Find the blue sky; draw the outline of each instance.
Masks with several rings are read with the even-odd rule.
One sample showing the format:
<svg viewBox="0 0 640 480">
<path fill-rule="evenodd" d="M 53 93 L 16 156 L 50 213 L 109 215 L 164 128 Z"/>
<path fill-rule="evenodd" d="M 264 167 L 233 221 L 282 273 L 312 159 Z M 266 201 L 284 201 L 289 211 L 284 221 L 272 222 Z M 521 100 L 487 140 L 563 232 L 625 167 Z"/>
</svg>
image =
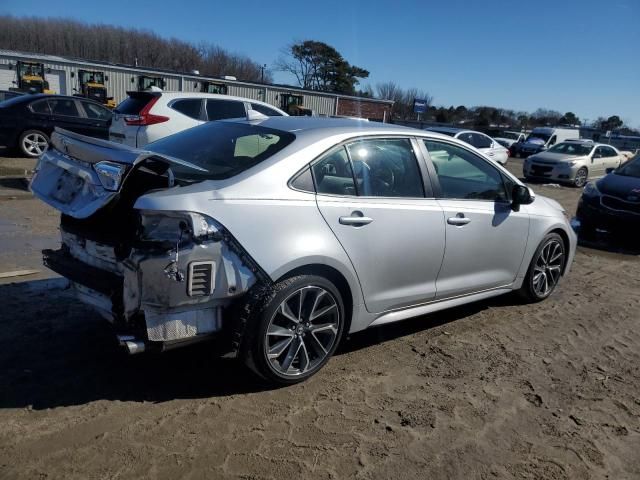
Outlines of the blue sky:
<svg viewBox="0 0 640 480">
<path fill-rule="evenodd" d="M 62 2 L 19 0 L 0 0 L 0 12 L 19 15 L 47 14 L 65 16 L 89 22 L 99 22 L 154 30 L 159 34 L 196 42 L 207 40 L 234 52 L 245 54 L 258 62 L 272 65 L 283 47 L 296 40 L 313 39 L 332 44 L 349 62 L 370 70 L 370 76 L 362 84 L 372 84 L 392 80 L 404 87 L 415 87 L 430 92 L 436 105 L 486 105 L 532 111 L 539 107 L 575 112 L 580 118 L 592 120 L 599 116 L 619 115 L 633 127 L 640 127 L 640 0 L 634 0 L 538 0 L 534 2 L 514 0 L 380 1 L 251 1 L 118 1 L 94 2 L 67 0 Z M 276 82 L 291 82 L 290 77 L 274 72 Z"/>
</svg>

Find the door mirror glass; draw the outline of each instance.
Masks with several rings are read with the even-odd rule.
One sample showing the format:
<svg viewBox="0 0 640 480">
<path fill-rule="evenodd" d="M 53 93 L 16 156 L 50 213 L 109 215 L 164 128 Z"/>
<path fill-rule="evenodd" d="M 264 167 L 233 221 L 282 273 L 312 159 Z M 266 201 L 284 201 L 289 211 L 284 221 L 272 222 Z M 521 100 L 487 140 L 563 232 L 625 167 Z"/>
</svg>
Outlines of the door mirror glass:
<svg viewBox="0 0 640 480">
<path fill-rule="evenodd" d="M 518 211 L 520 206 L 532 203 L 533 199 L 527 186 L 519 185 L 517 184 L 513 186 L 512 193 L 512 207 L 514 211 Z"/>
</svg>

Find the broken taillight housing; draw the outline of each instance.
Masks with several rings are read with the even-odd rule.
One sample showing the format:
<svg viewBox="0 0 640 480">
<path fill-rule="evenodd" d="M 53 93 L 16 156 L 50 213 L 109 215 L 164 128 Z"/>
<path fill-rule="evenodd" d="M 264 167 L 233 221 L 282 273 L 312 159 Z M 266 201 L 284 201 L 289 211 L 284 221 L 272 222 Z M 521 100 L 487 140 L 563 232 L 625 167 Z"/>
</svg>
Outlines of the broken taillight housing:
<svg viewBox="0 0 640 480">
<path fill-rule="evenodd" d="M 122 179 L 127 167 L 123 165 L 107 161 L 103 161 L 94 165 L 94 168 L 104 189 L 111 191 L 117 191 L 121 185 Z"/>
<path fill-rule="evenodd" d="M 139 239 L 143 241 L 163 243 L 167 242 L 173 245 L 190 241 L 198 243 L 205 241 L 218 241 L 222 239 L 222 227 L 213 219 L 203 214 L 191 212 L 142 211 L 140 215 L 140 226 Z"/>
</svg>

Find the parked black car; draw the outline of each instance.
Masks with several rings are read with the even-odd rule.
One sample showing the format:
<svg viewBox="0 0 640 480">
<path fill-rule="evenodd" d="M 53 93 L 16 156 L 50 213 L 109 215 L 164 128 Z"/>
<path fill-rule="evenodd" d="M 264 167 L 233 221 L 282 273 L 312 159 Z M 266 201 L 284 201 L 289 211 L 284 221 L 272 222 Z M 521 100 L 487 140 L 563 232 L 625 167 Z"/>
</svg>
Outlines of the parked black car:
<svg viewBox="0 0 640 480">
<path fill-rule="evenodd" d="M 16 148 L 23 154 L 30 157 L 36 157 L 43 153 L 48 146 L 50 135 L 56 126 L 82 134 L 99 138 L 108 139 L 108 131 L 111 121 L 111 111 L 95 101 L 83 98 L 57 95 L 37 94 L 29 94 L 13 98 L 0 103 L 0 146 L 11 148 Z"/>
<path fill-rule="evenodd" d="M 13 91 L 7 90 L 0 90 L 0 102 L 10 99 L 15 97 L 24 95 L 24 93 L 20 92 Z"/>
<path fill-rule="evenodd" d="M 628 236 L 640 233 L 640 154 L 636 156 L 597 181 L 589 183 L 585 187 L 577 209 L 576 218 L 580 223 L 580 235 L 588 235 L 596 229 L 603 229 L 615 234 L 623 233 Z"/>
</svg>

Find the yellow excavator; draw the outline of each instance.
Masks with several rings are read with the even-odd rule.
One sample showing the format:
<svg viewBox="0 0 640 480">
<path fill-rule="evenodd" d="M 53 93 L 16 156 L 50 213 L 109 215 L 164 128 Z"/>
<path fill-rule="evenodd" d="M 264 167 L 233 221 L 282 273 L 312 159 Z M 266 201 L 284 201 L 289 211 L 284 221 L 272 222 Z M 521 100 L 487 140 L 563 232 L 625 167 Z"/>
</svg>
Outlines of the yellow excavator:
<svg viewBox="0 0 640 480">
<path fill-rule="evenodd" d="M 49 89 L 49 84 L 45 78 L 45 69 L 43 63 L 20 61 L 16 61 L 16 74 L 17 76 L 16 87 L 12 87 L 8 90 L 26 93 L 39 93 L 54 94 L 55 92 Z"/>
<path fill-rule="evenodd" d="M 303 95 L 285 94 L 280 94 L 280 99 L 281 109 L 287 113 L 292 116 L 312 116 L 313 114 L 312 110 L 303 107 Z"/>
<path fill-rule="evenodd" d="M 78 70 L 78 80 L 81 92 L 76 95 L 91 99 L 92 99 L 104 105 L 109 108 L 115 108 L 116 105 L 113 97 L 108 97 L 105 82 L 109 78 L 105 76 L 104 72 L 98 71 Z"/>
</svg>

